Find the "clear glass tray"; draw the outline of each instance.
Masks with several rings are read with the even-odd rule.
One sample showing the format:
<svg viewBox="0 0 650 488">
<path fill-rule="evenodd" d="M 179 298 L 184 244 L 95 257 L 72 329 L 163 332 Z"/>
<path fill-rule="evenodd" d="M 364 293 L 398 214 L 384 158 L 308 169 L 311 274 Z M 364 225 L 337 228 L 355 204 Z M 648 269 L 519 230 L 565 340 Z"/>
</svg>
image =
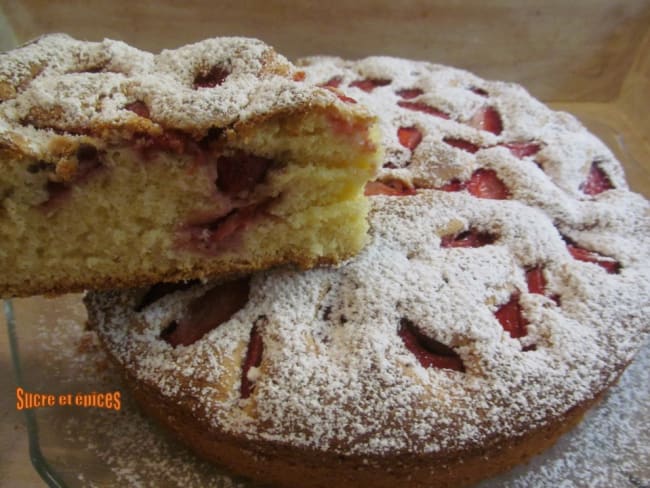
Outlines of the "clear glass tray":
<svg viewBox="0 0 650 488">
<path fill-rule="evenodd" d="M 4 302 L 14 370 L 18 385 L 31 392 L 66 394 L 121 391 L 121 410 L 60 406 L 25 411 L 32 463 L 44 481 L 51 487 L 108 487 L 117 486 L 253 488 L 251 484 L 233 477 L 198 459 L 138 412 L 106 357 L 99 348 L 94 333 L 84 330 L 85 314 L 78 294 L 51 299 L 38 297 Z M 480 488 L 553 487 L 598 487 L 637 488 L 650 486 L 650 397 L 648 390 L 650 371 L 650 345 L 646 345 L 602 403 L 588 414 L 585 421 L 550 450 L 505 475 L 482 483 Z"/>
</svg>

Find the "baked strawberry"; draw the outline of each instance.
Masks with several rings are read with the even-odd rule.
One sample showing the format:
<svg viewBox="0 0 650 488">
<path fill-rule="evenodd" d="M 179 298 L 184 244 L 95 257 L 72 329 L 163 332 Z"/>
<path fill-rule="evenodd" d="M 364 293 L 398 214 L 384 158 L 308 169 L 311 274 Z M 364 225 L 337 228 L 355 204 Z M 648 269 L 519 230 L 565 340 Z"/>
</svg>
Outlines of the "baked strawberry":
<svg viewBox="0 0 650 488">
<path fill-rule="evenodd" d="M 454 147 L 461 149 L 470 153 L 475 153 L 479 150 L 479 146 L 470 142 L 466 140 L 457 138 L 446 137 L 442 139 L 445 143 Z"/>
<path fill-rule="evenodd" d="M 331 78 L 327 81 L 318 86 L 333 88 L 338 88 L 342 82 L 342 78 L 337 76 Z"/>
<path fill-rule="evenodd" d="M 500 307 L 495 313 L 497 319 L 505 330 L 509 333 L 512 338 L 519 338 L 525 336 L 527 333 L 527 320 L 523 317 L 520 304 L 519 303 L 519 293 L 514 293 L 508 302 Z"/>
<path fill-rule="evenodd" d="M 470 90 L 471 91 L 476 94 L 481 96 L 486 97 L 489 95 L 487 91 L 484 89 L 477 87 L 471 87 Z"/>
<path fill-rule="evenodd" d="M 273 163 L 272 160 L 265 158 L 243 153 L 238 153 L 230 156 L 222 156 L 217 159 L 217 179 L 216 184 L 220 191 L 228 195 L 233 196 L 237 195 L 245 191 L 249 192 L 265 178 L 267 172 Z"/>
<path fill-rule="evenodd" d="M 449 115 L 448 115 L 440 110 L 421 102 L 402 101 L 397 102 L 399 106 L 406 109 L 423 112 L 431 115 L 445 119 L 449 119 Z"/>
<path fill-rule="evenodd" d="M 520 159 L 534 155 L 541 149 L 540 145 L 536 143 L 532 142 L 512 142 L 510 143 L 504 143 L 499 145 L 510 150 L 511 154 Z"/>
<path fill-rule="evenodd" d="M 423 94 L 423 90 L 422 90 L 418 88 L 413 88 L 409 89 L 405 89 L 399 90 L 395 93 L 402 98 L 406 99 L 410 99 L 414 98 Z"/>
<path fill-rule="evenodd" d="M 386 180 L 384 181 L 374 181 L 366 183 L 365 192 L 364 192 L 366 196 L 384 195 L 391 196 L 407 196 L 414 195 L 417 193 L 415 189 L 411 187 L 399 180 Z"/>
<path fill-rule="evenodd" d="M 242 367 L 242 377 L 240 387 L 240 397 L 244 399 L 248 398 L 254 388 L 254 383 L 248 376 L 250 369 L 254 367 L 256 368 L 260 366 L 263 353 L 263 344 L 262 337 L 258 329 L 257 322 L 251 330 L 250 337 L 245 358 Z"/>
<path fill-rule="evenodd" d="M 578 246 L 571 242 L 567 242 L 567 249 L 574 259 L 581 261 L 593 263 L 599 265 L 609 273 L 612 274 L 616 274 L 620 272 L 621 264 L 611 257 L 605 256 L 594 251 L 591 251 Z"/>
<path fill-rule="evenodd" d="M 424 335 L 409 319 L 401 319 L 398 333 L 407 349 L 413 354 L 421 365 L 426 368 L 432 367 L 444 369 L 449 369 L 464 372 L 465 370 L 462 360 L 454 350 L 436 340 Z"/>
<path fill-rule="evenodd" d="M 502 122 L 499 112 L 492 106 L 480 109 L 468 122 L 469 125 L 477 129 L 487 131 L 497 135 L 501 134 L 503 129 Z"/>
<path fill-rule="evenodd" d="M 441 238 L 441 247 L 445 248 L 454 247 L 460 247 L 464 248 L 475 247 L 479 247 L 491 244 L 495 242 L 497 236 L 484 232 L 480 232 L 475 229 L 471 229 L 454 235 L 446 235 Z"/>
<path fill-rule="evenodd" d="M 614 187 L 609 178 L 596 162 L 594 162 L 591 167 L 587 178 L 580 188 L 583 193 L 591 196 L 599 194 Z"/>
<path fill-rule="evenodd" d="M 145 118 L 150 118 L 150 114 L 149 110 L 147 106 L 143 101 L 138 100 L 125 105 L 125 109 L 135 113 L 139 116 Z"/>
<path fill-rule="evenodd" d="M 498 177 L 495 171 L 490 169 L 479 169 L 473 173 L 470 179 L 467 183 L 467 188 L 469 193 L 479 198 L 496 199 L 505 199 L 509 198 L 510 194 L 506 186 Z"/>
<path fill-rule="evenodd" d="M 213 66 L 208 72 L 200 73 L 195 77 L 194 84 L 194 89 L 203 88 L 209 88 L 221 85 L 225 80 L 230 73 L 226 68 L 219 66 Z"/>
<path fill-rule="evenodd" d="M 350 83 L 349 87 L 356 87 L 366 92 L 371 92 L 377 87 L 385 86 L 390 84 L 391 80 L 381 79 L 362 79 L 360 80 L 356 80 Z"/>
<path fill-rule="evenodd" d="M 422 134 L 420 130 L 416 127 L 400 127 L 398 130 L 398 137 L 400 144 L 413 152 L 420 143 L 422 139 Z"/>
<path fill-rule="evenodd" d="M 537 267 L 526 270 L 526 279 L 529 293 L 532 293 L 544 295 L 545 291 L 546 283 L 543 273 L 543 269 L 541 266 L 537 266 Z"/>
<path fill-rule="evenodd" d="M 174 347 L 181 345 L 187 346 L 192 344 L 209 332 L 228 320 L 247 303 L 249 291 L 249 278 L 222 283 L 209 290 L 205 294 L 191 302 L 184 316 L 177 322 L 172 322 L 161 334 L 161 338 Z"/>
<path fill-rule="evenodd" d="M 442 191 L 453 192 L 457 192 L 466 189 L 466 182 L 463 182 L 457 179 L 454 179 L 440 187 L 435 188 Z"/>
</svg>

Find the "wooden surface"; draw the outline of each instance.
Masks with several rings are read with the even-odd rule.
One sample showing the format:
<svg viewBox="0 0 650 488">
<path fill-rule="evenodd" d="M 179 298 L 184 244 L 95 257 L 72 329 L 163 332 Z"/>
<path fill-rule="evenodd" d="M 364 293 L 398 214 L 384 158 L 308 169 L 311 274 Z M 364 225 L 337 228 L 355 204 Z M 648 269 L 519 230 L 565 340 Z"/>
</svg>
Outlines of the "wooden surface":
<svg viewBox="0 0 650 488">
<path fill-rule="evenodd" d="M 83 39 L 97 40 L 110 36 L 155 51 L 218 35 L 244 35 L 262 38 L 290 58 L 314 54 L 331 54 L 354 58 L 376 53 L 422 59 L 467 68 L 484 77 L 520 82 L 555 108 L 571 111 L 610 146 L 624 165 L 632 189 L 650 196 L 650 0 L 592 0 L 531 2 L 485 1 L 404 1 L 381 4 L 367 0 L 334 4 L 320 1 L 291 2 L 239 1 L 235 2 L 153 1 L 108 2 L 97 0 L 54 2 L 42 0 L 0 1 L 0 48 L 6 49 L 44 33 L 62 31 Z M 22 416 L 15 408 L 15 389 L 5 329 L 0 334 L 0 424 L 0 486 L 44 486 L 29 462 L 26 433 Z M 48 311 L 53 303 L 39 298 L 21 302 L 22 310 Z M 27 362 L 34 360 L 26 348 Z"/>
</svg>

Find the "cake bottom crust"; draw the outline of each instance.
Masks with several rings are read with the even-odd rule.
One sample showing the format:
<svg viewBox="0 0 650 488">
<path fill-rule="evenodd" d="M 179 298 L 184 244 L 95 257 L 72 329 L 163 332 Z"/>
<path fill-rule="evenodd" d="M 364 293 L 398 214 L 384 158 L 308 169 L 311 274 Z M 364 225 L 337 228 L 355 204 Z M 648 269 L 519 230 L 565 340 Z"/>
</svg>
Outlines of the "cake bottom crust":
<svg viewBox="0 0 650 488">
<path fill-rule="evenodd" d="M 560 417 L 522 436 L 463 453 L 407 454 L 392 456 L 348 456 L 330 452 L 310 451 L 292 446 L 271 444 L 265 441 L 254 441 L 218 432 L 205 425 L 180 403 L 162 395 L 154 388 L 136 379 L 130 371 L 124 371 L 125 382 L 143 412 L 172 432 L 180 441 L 202 458 L 225 468 L 234 474 L 243 476 L 266 485 L 288 488 L 356 488 L 372 486 L 378 488 L 462 488 L 507 471 L 517 465 L 528 461 L 534 456 L 551 447 L 560 437 L 578 424 L 586 412 L 603 398 L 608 388 L 589 400 L 572 407 Z"/>
</svg>

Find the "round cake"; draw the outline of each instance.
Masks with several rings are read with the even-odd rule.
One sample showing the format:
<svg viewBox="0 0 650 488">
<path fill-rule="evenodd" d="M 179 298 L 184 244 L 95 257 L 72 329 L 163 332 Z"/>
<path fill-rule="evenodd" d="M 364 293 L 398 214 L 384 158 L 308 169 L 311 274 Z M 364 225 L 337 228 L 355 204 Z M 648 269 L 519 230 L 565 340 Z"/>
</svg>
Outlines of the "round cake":
<svg viewBox="0 0 650 488">
<path fill-rule="evenodd" d="M 85 299 L 90 323 L 120 368 L 143 409 L 168 427 L 199 455 L 264 484 L 288 487 L 453 487 L 469 485 L 519 464 L 555 442 L 613 384 L 645 340 L 650 329 L 650 207 L 644 198 L 629 191 L 620 165 L 608 149 L 569 114 L 551 111 L 514 84 L 487 81 L 455 68 L 384 57 L 351 62 L 335 58 L 312 58 L 301 61 L 306 82 L 328 87 L 346 102 L 363 104 L 379 116 L 385 150 L 383 170 L 365 189 L 371 201 L 370 242 L 359 255 L 338 267 L 300 271 L 282 268 L 220 283 L 160 284 L 148 289 L 88 293 Z"/>
</svg>

